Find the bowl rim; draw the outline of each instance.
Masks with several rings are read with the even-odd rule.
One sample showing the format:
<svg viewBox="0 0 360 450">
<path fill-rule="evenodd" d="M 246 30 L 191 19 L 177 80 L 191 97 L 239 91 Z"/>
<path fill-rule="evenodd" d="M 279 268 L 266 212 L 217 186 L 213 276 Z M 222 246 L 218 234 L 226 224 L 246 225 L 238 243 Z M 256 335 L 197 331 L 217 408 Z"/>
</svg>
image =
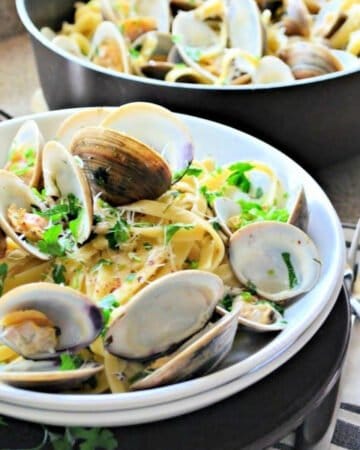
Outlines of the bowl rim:
<svg viewBox="0 0 360 450">
<path fill-rule="evenodd" d="M 269 359 L 277 357 L 289 348 L 311 324 L 302 323 L 302 327 L 292 329 L 288 332 L 286 344 L 282 338 L 278 338 L 259 351 L 247 359 L 246 363 L 242 361 L 231 366 L 201 377 L 172 385 L 165 386 L 145 391 L 97 395 L 89 394 L 52 394 L 25 390 L 4 385 L 0 387 L 0 392 L 2 400 L 6 401 L 26 403 L 30 405 L 35 403 L 46 409 L 51 409 L 55 398 L 59 409 L 65 410 L 69 408 L 75 411 L 81 410 L 96 405 L 99 410 L 124 410 L 135 409 L 150 405 L 157 405 L 192 396 L 196 393 L 205 391 L 226 383 L 265 364 L 265 354 Z M 311 187 L 316 189 L 328 213 L 329 227 L 333 230 L 335 239 L 332 243 L 332 251 L 336 257 L 327 276 L 329 282 L 326 286 L 327 292 L 327 305 L 331 300 L 331 296 L 340 291 L 343 281 L 343 269 L 345 262 L 345 247 L 342 230 L 339 218 L 332 204 L 324 191 L 312 176 L 293 160 L 276 148 L 249 134 L 231 127 L 216 122 L 186 114 L 177 114 L 179 117 L 209 126 L 215 125 L 216 129 L 244 138 L 256 146 L 260 144 L 263 149 L 269 151 L 284 163 L 295 169 L 305 178 Z M 10 125 L 19 125 L 25 121 L 31 119 L 45 122 L 67 117 L 76 112 L 87 109 L 97 109 L 97 107 L 84 107 L 57 110 L 23 116 L 0 123 L 0 131 Z M 316 321 L 320 314 L 326 307 L 322 304 L 316 304 L 313 309 L 314 314 L 313 321 Z M 240 363 L 242 371 L 237 370 Z M 285 345 L 280 348 L 280 342 Z"/>
<path fill-rule="evenodd" d="M 28 0 L 15 0 L 18 14 L 24 26 L 31 35 L 44 46 L 56 54 L 89 70 L 92 70 L 101 74 L 132 82 L 139 82 L 140 84 L 151 85 L 163 88 L 170 87 L 177 89 L 182 89 L 186 90 L 190 89 L 220 92 L 224 91 L 237 92 L 267 91 L 273 89 L 278 89 L 293 88 L 325 82 L 360 72 L 360 63 L 358 68 L 352 68 L 315 77 L 299 80 L 295 82 L 280 82 L 264 84 L 245 85 L 235 86 L 224 86 L 200 84 L 165 82 L 161 80 L 153 79 L 130 74 L 120 73 L 114 70 L 104 68 L 89 61 L 75 56 L 66 52 L 53 44 L 43 35 L 30 18 L 25 3 Z"/>
</svg>

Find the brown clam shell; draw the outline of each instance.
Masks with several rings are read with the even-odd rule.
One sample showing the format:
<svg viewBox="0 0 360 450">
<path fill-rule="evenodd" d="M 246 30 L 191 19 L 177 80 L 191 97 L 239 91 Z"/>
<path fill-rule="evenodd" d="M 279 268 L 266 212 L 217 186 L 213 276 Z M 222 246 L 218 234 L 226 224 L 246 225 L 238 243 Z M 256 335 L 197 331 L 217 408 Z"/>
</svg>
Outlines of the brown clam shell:
<svg viewBox="0 0 360 450">
<path fill-rule="evenodd" d="M 112 204 L 118 206 L 128 204 L 141 199 L 156 199 L 170 188 L 172 178 L 171 171 L 166 161 L 152 148 L 130 136 L 116 131 L 100 127 L 85 127 L 75 134 L 69 150 L 83 160 L 83 167 L 94 193 L 102 193 L 102 198 Z"/>
<path fill-rule="evenodd" d="M 297 42 L 292 44 L 280 51 L 279 56 L 283 61 L 289 65 L 296 79 L 300 79 L 323 75 L 325 74 L 342 70 L 342 66 L 340 62 L 331 52 L 328 48 L 322 45 L 308 42 Z"/>
</svg>

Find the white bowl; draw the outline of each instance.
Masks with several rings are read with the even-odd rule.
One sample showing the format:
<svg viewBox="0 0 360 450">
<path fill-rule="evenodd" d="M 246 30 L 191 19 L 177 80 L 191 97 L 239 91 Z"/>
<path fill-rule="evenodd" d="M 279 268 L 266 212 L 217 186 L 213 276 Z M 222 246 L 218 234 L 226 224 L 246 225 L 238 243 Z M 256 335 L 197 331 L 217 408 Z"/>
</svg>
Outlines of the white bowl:
<svg viewBox="0 0 360 450">
<path fill-rule="evenodd" d="M 345 249 L 342 229 L 336 213 L 328 198 L 312 177 L 288 157 L 265 143 L 246 134 L 220 124 L 191 116 L 179 115 L 189 127 L 194 139 L 196 158 L 212 156 L 221 164 L 244 159 L 259 160 L 272 166 L 283 181 L 288 191 L 296 187 L 301 183 L 304 187 L 309 205 L 310 218 L 308 232 L 318 247 L 322 262 L 321 276 L 317 284 L 309 293 L 305 294 L 287 308 L 286 312 L 287 328 L 253 354 L 247 354 L 244 360 L 240 339 L 234 351 L 220 368 L 213 373 L 193 380 L 151 390 L 121 394 L 83 395 L 48 394 L 22 390 L 0 384 L 0 401 L 21 405 L 55 411 L 123 411 L 163 404 L 187 398 L 223 385 L 277 358 L 297 341 L 309 327 L 320 327 L 322 320 L 318 320 L 325 309 L 330 310 L 329 305 L 333 303 L 341 287 L 345 260 Z M 2 153 L 0 153 L 0 166 L 4 163 L 7 150 L 17 130 L 25 120 L 32 118 L 37 122 L 46 140 L 54 138 L 57 126 L 77 109 L 50 112 L 11 120 L 0 124 L 0 138 Z M 142 417 L 142 422 L 153 420 L 150 412 L 147 418 Z M 135 414 L 132 423 L 137 423 Z M 305 338 L 303 345 L 307 342 Z"/>
</svg>

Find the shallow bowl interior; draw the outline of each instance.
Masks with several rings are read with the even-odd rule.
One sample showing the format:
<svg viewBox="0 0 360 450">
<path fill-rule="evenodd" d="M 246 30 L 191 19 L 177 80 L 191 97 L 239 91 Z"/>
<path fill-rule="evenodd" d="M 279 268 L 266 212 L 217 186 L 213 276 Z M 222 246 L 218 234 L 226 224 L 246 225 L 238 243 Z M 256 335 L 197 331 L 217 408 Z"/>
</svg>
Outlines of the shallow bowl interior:
<svg viewBox="0 0 360 450">
<path fill-rule="evenodd" d="M 147 391 L 122 394 L 107 394 L 98 396 L 50 394 L 32 392 L 0 385 L 0 397 L 3 401 L 54 410 L 87 411 L 91 408 L 99 411 L 128 410 L 170 402 L 188 397 L 214 388 L 237 378 L 278 357 L 287 349 L 312 325 L 316 324 L 321 314 L 337 296 L 342 282 L 345 254 L 343 234 L 336 212 L 325 194 L 312 177 L 288 157 L 267 144 L 244 133 L 220 124 L 191 116 L 179 115 L 188 126 L 194 139 L 196 159 L 213 156 L 219 164 L 245 159 L 262 161 L 272 166 L 284 182 L 288 191 L 302 184 L 308 197 L 310 215 L 309 232 L 320 252 L 322 263 L 321 276 L 317 284 L 312 290 L 293 303 L 286 310 L 286 318 L 288 325 L 283 332 L 275 336 L 253 353 L 243 354 L 243 341 L 239 340 L 235 349 L 220 368 L 213 373 L 197 379 Z M 75 110 L 62 110 L 31 116 L 38 124 L 46 140 L 53 138 L 60 123 Z M 0 155 L 0 166 L 4 163 L 7 150 L 17 130 L 28 117 L 11 120 L 0 124 L 0 140 L 2 144 Z"/>
</svg>

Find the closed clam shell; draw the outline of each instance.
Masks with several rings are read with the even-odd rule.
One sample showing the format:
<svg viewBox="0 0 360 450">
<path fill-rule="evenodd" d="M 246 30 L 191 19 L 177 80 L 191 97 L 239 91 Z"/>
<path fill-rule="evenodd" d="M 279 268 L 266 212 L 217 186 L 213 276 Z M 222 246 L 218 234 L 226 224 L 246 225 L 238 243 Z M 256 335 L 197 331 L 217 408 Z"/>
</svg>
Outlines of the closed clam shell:
<svg viewBox="0 0 360 450">
<path fill-rule="evenodd" d="M 70 147 L 71 152 L 81 158 L 83 162 L 83 168 L 90 182 L 94 193 L 102 192 L 102 198 L 114 205 L 123 205 L 142 199 L 155 199 L 165 192 L 171 186 L 171 174 L 168 164 L 160 155 L 149 146 L 126 134 L 100 127 L 86 127 L 76 133 Z"/>
</svg>

